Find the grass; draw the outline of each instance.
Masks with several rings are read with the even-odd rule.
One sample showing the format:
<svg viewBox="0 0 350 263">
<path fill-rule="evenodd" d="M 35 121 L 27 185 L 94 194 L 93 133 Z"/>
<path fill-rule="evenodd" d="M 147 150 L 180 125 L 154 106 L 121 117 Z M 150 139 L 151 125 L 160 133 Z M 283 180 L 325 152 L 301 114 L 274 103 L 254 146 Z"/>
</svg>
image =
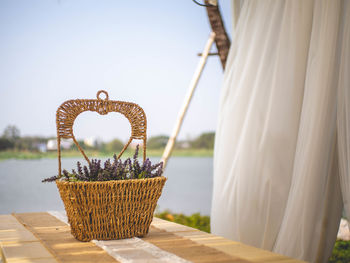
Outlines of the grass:
<svg viewBox="0 0 350 263">
<path fill-rule="evenodd" d="M 166 210 L 166 211 L 154 214 L 155 216 L 166 220 L 184 225 L 201 230 L 202 231 L 210 233 L 210 216 L 203 216 L 198 213 L 193 214 L 188 216 L 181 214 L 172 213 Z M 329 263 L 350 263 L 350 241 L 337 240 L 333 249 L 332 255 L 329 260 Z"/>
<path fill-rule="evenodd" d="M 55 151 L 43 153 L 39 152 L 21 151 L 16 151 L 10 150 L 12 151 L 0 151 L 0 160 L 13 159 L 29 159 L 52 158 L 57 158 L 57 152 Z M 209 157 L 213 156 L 213 150 L 207 149 L 174 149 L 172 156 L 191 157 Z M 93 158 L 100 157 L 98 158 L 107 157 L 112 157 L 114 153 L 108 152 L 103 152 L 87 150 L 85 152 L 89 158 Z M 79 151 L 75 150 L 66 150 L 62 152 L 62 158 L 78 157 L 82 157 L 82 155 Z M 147 149 L 147 157 L 161 157 L 163 153 L 163 149 Z M 130 157 L 134 155 L 134 150 L 127 150 L 123 155 L 124 158 Z"/>
<path fill-rule="evenodd" d="M 21 151 L 0 151 L 0 160 L 11 159 L 39 159 L 44 157 L 44 154 L 42 153 L 37 152 Z M 57 157 L 57 154 L 56 155 Z"/>
</svg>

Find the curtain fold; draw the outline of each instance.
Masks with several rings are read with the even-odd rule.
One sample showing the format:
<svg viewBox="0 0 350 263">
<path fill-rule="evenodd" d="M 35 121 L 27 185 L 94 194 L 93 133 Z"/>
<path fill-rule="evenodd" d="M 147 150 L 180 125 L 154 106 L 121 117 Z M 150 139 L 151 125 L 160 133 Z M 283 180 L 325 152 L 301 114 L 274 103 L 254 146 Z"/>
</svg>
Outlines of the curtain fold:
<svg viewBox="0 0 350 263">
<path fill-rule="evenodd" d="M 258 1 L 254 0 L 233 7 L 240 7 L 234 30 L 234 35 L 226 67 L 220 105 L 214 155 L 214 181 L 211 220 L 212 232 L 238 241 L 293 257 L 315 262 L 326 262 L 334 243 L 343 206 L 341 193 L 342 189 L 345 205 L 349 206 L 350 176 L 350 153 L 349 58 L 349 16 L 345 15 L 349 7 L 349 1 L 329 0 L 302 1 L 298 0 Z"/>
<path fill-rule="evenodd" d="M 338 93 L 337 123 L 338 133 L 340 177 L 341 187 L 344 204 L 345 213 L 347 218 L 350 219 L 350 1 L 346 1 L 343 6 L 342 37 L 341 57 L 339 73 Z"/>
</svg>

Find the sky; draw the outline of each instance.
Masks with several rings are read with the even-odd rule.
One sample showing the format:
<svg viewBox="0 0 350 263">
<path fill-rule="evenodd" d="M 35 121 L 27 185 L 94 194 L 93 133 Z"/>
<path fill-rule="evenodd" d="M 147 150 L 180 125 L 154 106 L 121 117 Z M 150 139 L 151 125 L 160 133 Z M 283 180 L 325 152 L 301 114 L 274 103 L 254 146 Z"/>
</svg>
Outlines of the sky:
<svg viewBox="0 0 350 263">
<path fill-rule="evenodd" d="M 0 135 L 7 125 L 16 125 L 20 130 L 22 136 L 56 136 L 55 113 L 60 104 L 69 99 L 95 99 L 97 91 L 102 89 L 108 91 L 110 99 L 137 103 L 145 110 L 148 124 L 147 137 L 164 134 L 170 136 L 193 74 L 199 61 L 197 53 L 202 52 L 210 33 L 210 27 L 205 8 L 197 5 L 191 0 L 166 1 L 162 0 L 145 1 L 79 0 L 0 0 Z M 208 131 L 214 131 L 216 126 L 223 71 L 218 57 L 210 57 L 205 68 L 179 135 L 179 139 L 190 139 Z M 74 133 L 77 138 L 99 137 L 106 141 L 116 138 L 126 140 L 130 135 L 130 126 L 126 118 L 116 113 L 101 116 L 92 112 L 85 112 L 76 119 L 74 126 Z M 219 1 L 227 32 L 231 31 L 231 9 L 229 0 Z"/>
</svg>

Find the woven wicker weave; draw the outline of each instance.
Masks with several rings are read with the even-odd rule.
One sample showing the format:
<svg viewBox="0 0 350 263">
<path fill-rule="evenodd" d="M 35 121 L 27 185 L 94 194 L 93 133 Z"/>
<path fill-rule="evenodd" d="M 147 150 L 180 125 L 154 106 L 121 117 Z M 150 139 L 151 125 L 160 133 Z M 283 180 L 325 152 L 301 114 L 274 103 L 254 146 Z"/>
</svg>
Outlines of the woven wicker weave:
<svg viewBox="0 0 350 263">
<path fill-rule="evenodd" d="M 140 179 L 102 182 L 68 182 L 56 181 L 61 197 L 64 203 L 73 236 L 80 241 L 89 241 L 93 239 L 102 240 L 118 239 L 143 236 L 147 234 L 153 217 L 153 213 L 165 182 L 165 177 L 157 177 L 150 179 Z"/>
<path fill-rule="evenodd" d="M 69 100 L 61 104 L 61 105 L 57 110 L 56 116 L 57 138 L 58 159 L 59 165 L 59 174 L 61 174 L 61 152 L 60 147 L 61 139 L 72 139 L 88 163 L 90 163 L 90 161 L 76 139 L 73 133 L 73 124 L 78 115 L 86 111 L 96 112 L 102 115 L 106 115 L 110 112 L 117 112 L 123 114 L 129 121 L 131 125 L 131 135 L 128 141 L 116 158 L 120 158 L 120 157 L 132 141 L 134 139 L 139 139 L 143 140 L 143 159 L 145 162 L 146 154 L 146 137 L 147 123 L 146 116 L 143 110 L 139 105 L 130 102 L 116 101 L 110 101 L 107 91 L 101 90 L 97 92 L 97 99 L 83 99 Z M 105 99 L 100 98 L 101 93 L 105 94 Z"/>
<path fill-rule="evenodd" d="M 63 201 L 71 228 L 71 232 L 75 238 L 81 241 L 89 241 L 93 239 L 102 240 L 118 239 L 145 236 L 148 232 L 149 228 L 157 202 L 161 194 L 166 178 L 164 176 L 144 179 L 123 180 L 99 182 L 68 182 L 56 180 L 56 184 L 59 190 L 60 195 Z M 113 101 L 109 101 L 107 92 L 100 90 L 97 94 L 97 100 L 71 100 L 64 103 L 58 108 L 56 117 L 58 148 L 59 174 L 61 174 L 61 163 L 60 142 L 61 138 L 72 138 L 75 143 L 87 161 L 90 162 L 73 135 L 73 126 L 75 118 L 81 113 L 85 111 L 94 111 L 104 115 L 110 112 L 119 112 L 125 115 L 128 119 L 132 128 L 132 133 L 130 139 L 118 156 L 119 158 L 133 139 L 142 139 L 144 152 L 143 157 L 145 161 L 146 151 L 146 117 L 142 108 L 136 104 L 127 102 Z M 101 92 L 105 93 L 106 97 L 104 101 L 98 97 Z"/>
</svg>

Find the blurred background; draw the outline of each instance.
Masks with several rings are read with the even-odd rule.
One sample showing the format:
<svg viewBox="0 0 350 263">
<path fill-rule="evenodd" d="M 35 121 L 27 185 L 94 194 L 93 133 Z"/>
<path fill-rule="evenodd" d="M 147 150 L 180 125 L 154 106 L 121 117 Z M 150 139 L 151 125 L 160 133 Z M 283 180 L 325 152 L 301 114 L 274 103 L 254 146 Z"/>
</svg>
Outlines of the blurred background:
<svg viewBox="0 0 350 263">
<path fill-rule="evenodd" d="M 0 132 L 10 125 L 16 125 L 23 135 L 55 136 L 55 110 L 65 100 L 79 98 L 96 98 L 96 92 L 102 88 L 109 93 L 110 99 L 135 102 L 145 109 L 148 119 L 148 134 L 152 136 L 170 133 L 199 58 L 196 54 L 202 51 L 211 31 L 205 8 L 197 5 L 190 0 L 168 1 L 90 1 L 50 0 L 16 1 L 5 0 L 0 2 L 0 93 L 2 100 L 1 107 Z M 180 138 L 194 137 L 205 131 L 215 130 L 218 104 L 223 72 L 217 55 L 209 58 L 201 79 L 191 107 L 180 134 Z M 127 119 L 111 117 L 103 118 L 92 113 L 85 113 L 77 120 L 75 129 L 77 137 L 84 138 L 98 135 L 102 140 L 109 140 L 117 137 L 123 140 L 128 138 L 129 133 Z M 231 27 L 229 0 L 220 1 L 222 14 L 228 31 Z"/>
<path fill-rule="evenodd" d="M 41 179 L 57 174 L 55 113 L 59 105 L 68 99 L 95 99 L 97 91 L 101 89 L 108 91 L 110 99 L 135 102 L 145 110 L 148 122 L 148 154 L 154 162 L 159 161 L 185 96 L 190 81 L 199 61 L 198 53 L 202 52 L 211 31 L 205 8 L 197 5 L 192 0 L 166 1 L 129 1 L 13 0 L 2 0 L 0 4 L 0 153 L 0 214 L 15 212 L 62 210 L 63 206 L 54 184 L 42 184 Z M 170 210 L 177 213 L 191 214 L 197 212 L 206 215 L 210 213 L 212 178 L 212 156 L 223 71 L 218 56 L 211 56 L 208 60 L 178 138 L 174 153 L 165 172 L 168 180 L 159 203 L 158 211 Z M 114 152 L 119 152 L 130 135 L 130 126 L 126 118 L 116 113 L 101 117 L 97 113 L 86 112 L 78 116 L 74 126 L 75 135 L 89 157 L 110 158 Z M 84 161 L 72 142 L 67 141 L 62 144 L 64 169 L 74 169 L 77 161 Z M 227 31 L 231 29 L 230 1 L 224 0 L 219 2 Z M 137 143 L 135 142 L 125 156 L 130 156 Z M 211 52 L 217 52 L 214 44 Z"/>
</svg>

